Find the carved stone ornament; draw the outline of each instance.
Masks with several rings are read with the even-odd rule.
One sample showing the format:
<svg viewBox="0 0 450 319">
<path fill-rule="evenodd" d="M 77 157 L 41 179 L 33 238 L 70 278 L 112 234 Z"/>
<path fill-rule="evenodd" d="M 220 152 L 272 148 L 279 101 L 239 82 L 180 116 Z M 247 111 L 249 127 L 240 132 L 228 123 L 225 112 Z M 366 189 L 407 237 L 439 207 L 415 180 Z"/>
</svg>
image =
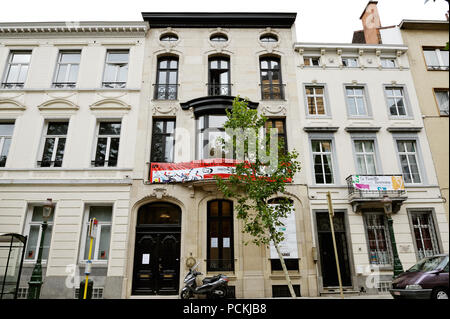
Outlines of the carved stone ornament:
<svg viewBox="0 0 450 319">
<path fill-rule="evenodd" d="M 164 195 L 165 197 L 167 194 L 167 190 L 164 188 L 155 188 L 154 190 L 153 188 L 152 196 L 157 198 L 158 199 L 162 199 Z"/>
<path fill-rule="evenodd" d="M 160 32 L 160 37 L 161 36 L 166 33 L 170 33 L 174 34 L 179 38 L 175 41 L 158 41 L 159 45 L 164 49 L 166 53 L 170 53 L 179 43 L 180 39 L 178 33 L 175 31 L 170 27 L 169 27 Z"/>
<path fill-rule="evenodd" d="M 230 42 L 228 34 L 225 30 L 219 27 L 217 28 L 212 30 L 210 33 L 208 37 L 208 41 L 211 47 L 218 53 L 220 53 L 225 50 L 226 47 L 228 47 Z M 221 33 L 227 36 L 229 40 L 225 41 L 211 41 L 210 38 L 214 33 Z"/>
<path fill-rule="evenodd" d="M 277 36 L 278 40 L 277 42 L 263 42 L 259 40 L 259 44 L 269 53 L 273 53 L 275 50 L 275 49 L 279 47 L 280 38 L 277 32 L 276 32 L 269 27 L 264 30 L 265 31 L 260 32 L 260 36 L 261 36 L 268 33 L 273 34 Z"/>
<path fill-rule="evenodd" d="M 154 105 L 152 111 L 154 115 L 175 115 L 176 113 L 177 107 L 174 105 Z"/>
<path fill-rule="evenodd" d="M 286 115 L 287 110 L 285 105 L 275 105 L 267 106 L 269 105 L 265 105 L 262 107 L 262 111 L 264 114 L 279 115 Z"/>
</svg>

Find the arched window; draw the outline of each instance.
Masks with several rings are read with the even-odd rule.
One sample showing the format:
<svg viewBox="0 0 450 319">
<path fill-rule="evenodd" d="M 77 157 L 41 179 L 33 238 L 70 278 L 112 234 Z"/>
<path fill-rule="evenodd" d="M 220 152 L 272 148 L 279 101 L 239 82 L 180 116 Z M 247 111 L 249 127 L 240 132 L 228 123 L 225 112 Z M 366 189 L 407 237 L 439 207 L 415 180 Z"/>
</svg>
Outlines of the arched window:
<svg viewBox="0 0 450 319">
<path fill-rule="evenodd" d="M 155 99 L 160 100 L 177 100 L 178 76 L 178 57 L 172 56 L 166 56 L 158 58 L 157 71 L 157 76 L 155 88 Z"/>
<path fill-rule="evenodd" d="M 176 34 L 172 33 L 165 33 L 160 37 L 160 41 L 167 42 L 176 42 L 178 40 L 178 36 Z"/>
<path fill-rule="evenodd" d="M 230 61 L 228 57 L 218 56 L 220 57 L 213 57 L 209 58 L 208 66 L 209 66 L 208 92 L 208 96 L 231 95 L 230 72 Z"/>
<path fill-rule="evenodd" d="M 208 202 L 207 207 L 207 271 L 234 271 L 233 226 L 233 202 L 226 200 L 213 200 Z"/>
<path fill-rule="evenodd" d="M 278 42 L 278 37 L 274 34 L 264 34 L 260 37 L 260 41 L 263 42 Z"/>
<path fill-rule="evenodd" d="M 284 99 L 284 93 L 282 81 L 281 74 L 280 58 L 276 57 L 269 56 L 260 58 L 261 85 L 262 95 L 262 99 Z"/>
<path fill-rule="evenodd" d="M 217 42 L 226 42 L 228 41 L 228 37 L 225 34 L 221 33 L 216 33 L 212 35 L 211 34 L 210 41 Z"/>
</svg>

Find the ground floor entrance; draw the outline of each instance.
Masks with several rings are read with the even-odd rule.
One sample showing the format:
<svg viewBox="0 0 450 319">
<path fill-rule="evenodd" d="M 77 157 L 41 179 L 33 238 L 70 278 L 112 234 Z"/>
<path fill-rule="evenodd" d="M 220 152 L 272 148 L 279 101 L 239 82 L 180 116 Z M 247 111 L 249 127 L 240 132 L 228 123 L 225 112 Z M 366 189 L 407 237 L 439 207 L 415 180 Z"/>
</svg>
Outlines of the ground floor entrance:
<svg viewBox="0 0 450 319">
<path fill-rule="evenodd" d="M 136 233 L 133 274 L 132 294 L 137 295 L 177 295 L 179 291 L 179 283 L 181 228 L 181 210 L 175 205 L 164 203 L 153 203 L 142 206 L 138 212 L 138 222 L 136 228 Z"/>
</svg>

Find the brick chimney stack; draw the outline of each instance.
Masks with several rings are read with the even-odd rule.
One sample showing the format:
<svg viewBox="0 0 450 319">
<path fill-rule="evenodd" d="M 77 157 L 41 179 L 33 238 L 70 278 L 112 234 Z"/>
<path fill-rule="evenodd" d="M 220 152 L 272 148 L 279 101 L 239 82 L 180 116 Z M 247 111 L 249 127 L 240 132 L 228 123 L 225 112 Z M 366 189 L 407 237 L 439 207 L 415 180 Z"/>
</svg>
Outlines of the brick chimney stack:
<svg viewBox="0 0 450 319">
<path fill-rule="evenodd" d="M 381 39 L 379 29 L 381 25 L 380 19 L 378 11 L 377 6 L 378 1 L 369 1 L 360 17 L 361 22 L 362 20 L 365 42 L 367 44 L 381 44 Z"/>
</svg>

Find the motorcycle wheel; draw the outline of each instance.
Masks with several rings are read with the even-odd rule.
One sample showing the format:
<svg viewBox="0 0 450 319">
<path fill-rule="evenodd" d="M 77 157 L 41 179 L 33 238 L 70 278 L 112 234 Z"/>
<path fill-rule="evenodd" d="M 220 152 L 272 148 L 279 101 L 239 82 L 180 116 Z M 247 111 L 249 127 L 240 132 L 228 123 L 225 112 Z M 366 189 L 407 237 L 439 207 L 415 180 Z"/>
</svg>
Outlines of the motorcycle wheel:
<svg viewBox="0 0 450 319">
<path fill-rule="evenodd" d="M 214 299 L 222 299 L 226 298 L 227 294 L 227 288 L 223 286 L 222 287 L 218 287 L 212 291 L 209 295 L 209 298 Z"/>
<path fill-rule="evenodd" d="M 180 295 L 181 299 L 190 299 L 192 296 L 192 292 L 189 290 L 182 290 L 181 294 Z"/>
</svg>

